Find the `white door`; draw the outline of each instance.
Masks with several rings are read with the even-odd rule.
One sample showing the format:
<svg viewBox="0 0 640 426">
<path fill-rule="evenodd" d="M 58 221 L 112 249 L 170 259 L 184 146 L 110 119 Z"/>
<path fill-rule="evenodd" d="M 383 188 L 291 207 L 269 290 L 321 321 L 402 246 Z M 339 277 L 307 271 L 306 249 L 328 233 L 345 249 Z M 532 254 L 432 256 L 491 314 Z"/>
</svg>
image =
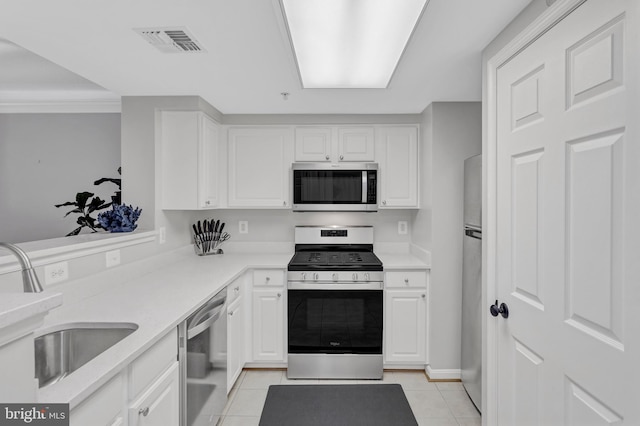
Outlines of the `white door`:
<svg viewBox="0 0 640 426">
<path fill-rule="evenodd" d="M 426 288 L 424 289 L 404 290 L 385 290 L 386 301 L 385 306 L 385 361 L 389 363 L 400 362 L 419 364 L 424 364 L 426 360 Z"/>
<path fill-rule="evenodd" d="M 284 317 L 284 302 L 283 298 L 284 292 L 282 288 L 270 289 L 261 289 L 253 289 L 253 325 L 252 329 L 253 337 L 253 361 L 275 361 L 284 362 L 284 330 L 285 326 Z"/>
<path fill-rule="evenodd" d="M 149 426 L 178 425 L 180 412 L 179 401 L 180 384 L 179 379 L 179 365 L 177 361 L 169 367 L 136 401 L 132 403 L 129 409 L 129 425 L 134 426 Z"/>
<path fill-rule="evenodd" d="M 381 127 L 376 137 L 376 155 L 379 165 L 380 196 L 378 200 L 380 208 L 413 208 L 418 207 L 418 130 L 416 126 L 396 126 L 392 127 Z"/>
<path fill-rule="evenodd" d="M 289 197 L 290 193 L 290 171 L 293 160 L 293 129 L 288 127 L 231 127 L 229 131 L 228 152 L 229 160 L 228 183 L 228 206 L 234 208 L 286 208 L 290 207 Z"/>
<path fill-rule="evenodd" d="M 338 129 L 339 154 L 338 159 L 340 161 L 351 162 L 361 161 L 365 162 L 374 161 L 375 157 L 374 136 L 374 127 L 343 127 Z"/>
<path fill-rule="evenodd" d="M 510 309 L 509 317 L 489 318 L 489 327 L 497 326 L 497 358 L 488 380 L 497 380 L 496 393 L 487 395 L 497 406 L 497 421 L 485 420 L 489 425 L 640 425 L 640 392 L 637 388 L 640 370 L 640 319 L 637 237 L 640 164 L 637 108 L 640 49 L 636 27 L 640 26 L 637 0 L 588 0 L 497 70 L 497 125 L 496 297 Z"/>
<path fill-rule="evenodd" d="M 295 130 L 295 161 L 304 162 L 326 162 L 331 161 L 332 147 L 332 129 L 329 127 L 297 127 Z"/>
</svg>

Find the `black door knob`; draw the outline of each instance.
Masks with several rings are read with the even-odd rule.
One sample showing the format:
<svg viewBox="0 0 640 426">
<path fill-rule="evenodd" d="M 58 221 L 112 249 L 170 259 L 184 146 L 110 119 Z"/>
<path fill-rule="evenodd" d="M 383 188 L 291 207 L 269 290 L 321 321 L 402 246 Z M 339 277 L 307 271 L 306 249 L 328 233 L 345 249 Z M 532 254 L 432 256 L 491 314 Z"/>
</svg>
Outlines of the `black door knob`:
<svg viewBox="0 0 640 426">
<path fill-rule="evenodd" d="M 500 314 L 504 318 L 508 318 L 509 314 L 509 311 L 508 307 L 505 303 L 501 303 L 498 307 L 498 300 L 496 300 L 494 304 L 490 306 L 490 312 L 493 317 L 497 317 Z"/>
</svg>

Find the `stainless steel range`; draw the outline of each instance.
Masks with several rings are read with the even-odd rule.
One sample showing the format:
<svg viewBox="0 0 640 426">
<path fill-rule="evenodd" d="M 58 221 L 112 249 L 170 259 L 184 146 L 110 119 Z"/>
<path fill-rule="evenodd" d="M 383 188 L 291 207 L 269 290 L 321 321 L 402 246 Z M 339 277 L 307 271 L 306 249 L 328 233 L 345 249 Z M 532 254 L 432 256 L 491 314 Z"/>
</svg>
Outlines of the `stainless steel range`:
<svg viewBox="0 0 640 426">
<path fill-rule="evenodd" d="M 288 378 L 365 379 L 381 379 L 383 372 L 382 342 L 383 330 L 383 264 L 373 252 L 373 227 L 296 227 L 295 232 L 296 251 L 288 266 L 288 367 L 287 374 Z"/>
</svg>

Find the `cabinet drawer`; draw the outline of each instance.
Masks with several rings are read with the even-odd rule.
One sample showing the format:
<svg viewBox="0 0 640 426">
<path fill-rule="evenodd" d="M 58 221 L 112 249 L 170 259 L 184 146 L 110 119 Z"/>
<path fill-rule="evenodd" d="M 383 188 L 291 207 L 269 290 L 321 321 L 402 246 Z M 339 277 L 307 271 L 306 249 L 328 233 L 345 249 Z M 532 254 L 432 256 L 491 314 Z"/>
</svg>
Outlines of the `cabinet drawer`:
<svg viewBox="0 0 640 426">
<path fill-rule="evenodd" d="M 104 385 L 91 395 L 77 407 L 72 410 L 70 414 L 70 425 L 75 426 L 98 425 L 106 425 L 117 424 L 117 418 L 121 417 L 124 378 L 121 373 Z"/>
<path fill-rule="evenodd" d="M 426 271 L 399 271 L 395 272 L 386 272 L 385 287 L 390 288 L 405 288 L 426 287 L 427 279 Z"/>
<path fill-rule="evenodd" d="M 244 290 L 244 274 L 242 277 L 238 278 L 231 283 L 227 287 L 227 301 L 226 299 L 227 306 L 237 299 L 241 296 Z"/>
<path fill-rule="evenodd" d="M 253 286 L 284 286 L 284 271 L 279 269 L 269 269 L 265 270 L 253 270 Z"/>
<path fill-rule="evenodd" d="M 133 399 L 142 391 L 173 362 L 177 361 L 177 347 L 178 343 L 177 332 L 177 328 L 170 332 L 152 347 L 145 352 L 132 363 L 130 367 L 130 374 L 129 378 L 130 390 L 129 399 Z"/>
</svg>

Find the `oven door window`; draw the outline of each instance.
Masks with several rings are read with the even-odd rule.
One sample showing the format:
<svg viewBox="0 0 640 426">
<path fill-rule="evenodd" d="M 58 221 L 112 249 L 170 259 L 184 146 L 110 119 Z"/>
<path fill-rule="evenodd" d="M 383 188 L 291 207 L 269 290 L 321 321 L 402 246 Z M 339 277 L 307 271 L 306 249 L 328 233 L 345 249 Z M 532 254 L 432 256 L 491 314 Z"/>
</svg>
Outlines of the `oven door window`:
<svg viewBox="0 0 640 426">
<path fill-rule="evenodd" d="M 328 353 L 382 354 L 383 303 L 383 291 L 373 290 L 360 291 L 355 290 L 288 290 L 288 353 Z"/>
<path fill-rule="evenodd" d="M 355 204 L 362 203 L 363 197 L 363 176 L 362 171 L 354 170 L 326 171 L 320 170 L 294 170 L 294 204 Z"/>
</svg>

